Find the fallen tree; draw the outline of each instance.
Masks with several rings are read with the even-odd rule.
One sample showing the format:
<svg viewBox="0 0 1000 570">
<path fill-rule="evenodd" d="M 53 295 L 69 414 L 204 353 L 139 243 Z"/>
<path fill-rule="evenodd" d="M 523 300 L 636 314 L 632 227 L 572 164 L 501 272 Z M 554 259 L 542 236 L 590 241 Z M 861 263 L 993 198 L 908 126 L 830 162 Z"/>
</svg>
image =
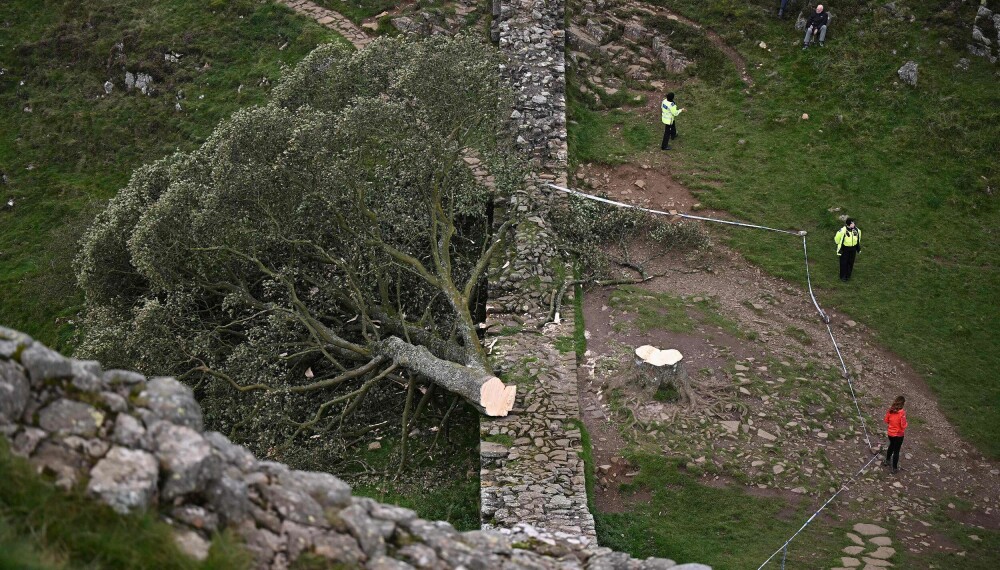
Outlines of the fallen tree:
<svg viewBox="0 0 1000 570">
<path fill-rule="evenodd" d="M 307 432 L 325 433 L 344 425 L 370 392 L 385 382 L 435 384 L 463 397 L 484 414 L 507 415 L 515 392 L 493 375 L 479 338 L 471 305 L 483 285 L 492 256 L 502 247 L 514 220 L 492 220 L 491 205 L 521 183 L 523 176 L 508 118 L 512 95 L 496 71 L 501 62 L 494 49 L 470 38 L 434 39 L 416 43 L 382 39 L 358 54 L 330 44 L 317 49 L 284 77 L 267 105 L 242 111 L 220 125 L 200 148 L 142 167 L 87 232 L 78 262 L 78 279 L 87 299 L 80 353 L 151 374 L 173 374 L 195 387 L 212 424 L 243 440 L 256 439 L 262 447 Z"/>
</svg>

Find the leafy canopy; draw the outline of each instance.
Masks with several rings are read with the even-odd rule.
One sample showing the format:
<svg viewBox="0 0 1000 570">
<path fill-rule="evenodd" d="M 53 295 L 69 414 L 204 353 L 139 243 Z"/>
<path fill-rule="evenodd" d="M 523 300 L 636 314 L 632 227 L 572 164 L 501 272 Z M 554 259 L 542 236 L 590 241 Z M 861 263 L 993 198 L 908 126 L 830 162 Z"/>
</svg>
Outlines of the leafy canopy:
<svg viewBox="0 0 1000 570">
<path fill-rule="evenodd" d="M 377 382 L 403 371 L 378 351 L 389 334 L 428 348 L 436 358 L 485 368 L 469 306 L 503 230 L 495 235 L 488 207 L 522 181 L 521 165 L 512 149 L 509 116 L 513 96 L 498 71 L 502 62 L 493 47 L 464 37 L 410 43 L 382 38 L 360 53 L 335 45 L 322 45 L 285 74 L 267 105 L 243 110 L 221 124 L 200 148 L 141 167 L 88 231 L 77 264 L 79 282 L 86 296 L 85 336 L 80 351 L 111 365 L 132 367 L 151 374 L 174 374 L 197 386 L 210 422 L 217 428 L 254 436 L 261 446 L 324 424 L 332 408 L 341 408 L 340 423 Z"/>
</svg>

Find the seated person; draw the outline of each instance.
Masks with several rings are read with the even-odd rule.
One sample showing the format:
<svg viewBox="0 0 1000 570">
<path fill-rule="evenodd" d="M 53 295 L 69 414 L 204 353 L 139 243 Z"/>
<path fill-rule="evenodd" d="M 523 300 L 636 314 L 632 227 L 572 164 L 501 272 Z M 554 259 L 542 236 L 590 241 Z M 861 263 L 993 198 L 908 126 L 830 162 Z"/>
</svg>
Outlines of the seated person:
<svg viewBox="0 0 1000 570">
<path fill-rule="evenodd" d="M 825 38 L 830 15 L 824 12 L 824 5 L 817 5 L 815 13 L 810 15 L 806 25 L 806 33 L 804 41 L 803 50 L 807 49 L 812 42 L 814 36 L 818 36 L 819 45 L 824 47 Z"/>
</svg>

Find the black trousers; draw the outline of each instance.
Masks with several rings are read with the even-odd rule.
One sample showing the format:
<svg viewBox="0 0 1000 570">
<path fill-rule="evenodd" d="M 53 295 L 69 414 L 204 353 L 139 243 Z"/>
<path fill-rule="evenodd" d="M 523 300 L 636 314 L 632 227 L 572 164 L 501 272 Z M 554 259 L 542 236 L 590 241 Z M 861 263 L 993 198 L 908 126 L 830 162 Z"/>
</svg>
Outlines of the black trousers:
<svg viewBox="0 0 1000 570">
<path fill-rule="evenodd" d="M 889 446 L 887 451 L 885 463 L 891 465 L 893 469 L 898 469 L 899 456 L 904 437 L 905 436 L 889 436 Z"/>
<path fill-rule="evenodd" d="M 849 280 L 851 277 L 857 253 L 859 248 L 856 246 L 841 246 L 840 265 L 840 279 L 845 280 Z"/>
<path fill-rule="evenodd" d="M 663 139 L 661 145 L 661 149 L 667 149 L 669 145 L 670 139 L 676 139 L 677 137 L 676 123 L 665 125 Z"/>
</svg>

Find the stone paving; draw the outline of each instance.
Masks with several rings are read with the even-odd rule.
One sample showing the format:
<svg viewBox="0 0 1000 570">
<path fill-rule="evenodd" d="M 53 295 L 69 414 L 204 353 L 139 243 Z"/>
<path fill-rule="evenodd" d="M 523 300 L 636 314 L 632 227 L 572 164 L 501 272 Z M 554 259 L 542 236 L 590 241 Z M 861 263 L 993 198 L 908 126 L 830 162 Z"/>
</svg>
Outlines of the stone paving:
<svg viewBox="0 0 1000 570">
<path fill-rule="evenodd" d="M 373 39 L 346 17 L 335 11 L 324 8 L 308 0 L 275 0 L 281 4 L 287 6 L 297 12 L 315 20 L 320 24 L 339 33 L 350 41 L 356 48 L 360 49 L 368 45 Z"/>
<path fill-rule="evenodd" d="M 519 391 L 514 410 L 508 417 L 482 420 L 481 516 L 484 528 L 513 528 L 518 522 L 528 522 L 580 546 L 595 542 L 594 520 L 588 509 L 583 461 L 580 456 L 581 439 L 575 353 L 571 350 L 561 354 L 556 347 L 557 341 L 573 337 L 574 323 L 571 318 L 557 324 L 548 324 L 540 335 L 533 323 L 525 323 L 525 333 L 497 338 L 492 351 L 503 363 L 508 379 L 517 383 Z M 496 323 L 508 327 L 519 326 L 513 319 Z"/>
<path fill-rule="evenodd" d="M 858 523 L 853 526 L 853 532 L 845 533 L 851 544 L 841 551 L 846 555 L 841 557 L 841 565 L 831 570 L 847 570 L 859 568 L 864 564 L 863 570 L 877 570 L 894 566 L 889 560 L 895 555 L 896 551 L 892 546 L 891 538 L 887 536 L 887 529 L 868 523 Z"/>
</svg>

